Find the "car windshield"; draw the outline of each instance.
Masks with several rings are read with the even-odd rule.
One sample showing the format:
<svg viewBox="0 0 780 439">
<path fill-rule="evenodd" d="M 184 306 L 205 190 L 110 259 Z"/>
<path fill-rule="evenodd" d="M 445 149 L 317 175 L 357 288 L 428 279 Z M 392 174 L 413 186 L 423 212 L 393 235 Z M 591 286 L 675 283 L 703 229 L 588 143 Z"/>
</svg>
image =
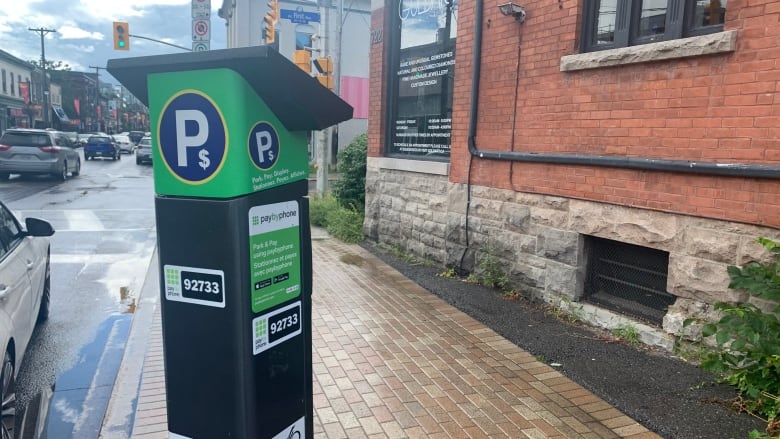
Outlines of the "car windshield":
<svg viewBox="0 0 780 439">
<path fill-rule="evenodd" d="M 20 133 L 6 132 L 0 139 L 0 144 L 19 146 L 28 146 L 32 147 L 51 146 L 51 140 L 49 135 L 40 133 Z"/>
<path fill-rule="evenodd" d="M 125 136 L 114 136 L 114 138 L 116 141 L 129 142 L 129 137 Z"/>
<path fill-rule="evenodd" d="M 88 141 L 90 143 L 103 143 L 110 142 L 109 138 L 105 136 L 91 136 Z"/>
<path fill-rule="evenodd" d="M 151 146 L 151 139 L 149 138 L 142 138 L 139 143 L 139 146 L 143 145 L 144 146 Z"/>
</svg>

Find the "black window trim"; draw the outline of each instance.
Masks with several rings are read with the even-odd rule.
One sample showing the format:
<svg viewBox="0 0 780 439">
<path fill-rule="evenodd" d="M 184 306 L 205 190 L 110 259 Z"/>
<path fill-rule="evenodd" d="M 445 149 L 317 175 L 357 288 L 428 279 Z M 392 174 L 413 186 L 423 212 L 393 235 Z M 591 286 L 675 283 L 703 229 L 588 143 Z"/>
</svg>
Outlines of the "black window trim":
<svg viewBox="0 0 780 439">
<path fill-rule="evenodd" d="M 665 32 L 657 38 L 638 37 L 640 17 L 640 3 L 630 0 L 617 0 L 614 36 L 611 44 L 597 45 L 595 41 L 596 34 L 597 14 L 600 0 L 585 0 L 583 8 L 582 27 L 580 38 L 580 52 L 585 53 L 640 45 L 714 33 L 723 31 L 723 24 L 697 27 L 693 23 L 696 2 L 689 0 L 669 0 L 666 15 Z"/>
</svg>

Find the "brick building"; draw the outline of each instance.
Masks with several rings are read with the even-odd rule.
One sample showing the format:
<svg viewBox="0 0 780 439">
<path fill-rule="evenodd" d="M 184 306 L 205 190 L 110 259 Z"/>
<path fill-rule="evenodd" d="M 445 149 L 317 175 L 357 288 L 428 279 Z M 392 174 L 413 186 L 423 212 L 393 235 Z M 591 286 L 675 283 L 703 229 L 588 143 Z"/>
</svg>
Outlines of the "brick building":
<svg viewBox="0 0 780 439">
<path fill-rule="evenodd" d="M 365 232 L 371 238 L 467 271 L 478 270 L 480 256 L 489 253 L 499 257 L 516 290 L 560 305 L 587 304 L 594 319 L 610 326 L 620 314 L 658 328 L 661 335 L 678 333 L 683 317 L 711 315 L 711 305 L 720 300 L 748 300 L 748 295 L 728 289 L 727 266 L 766 256 L 755 241 L 760 235 L 780 240 L 780 1 L 600 1 L 592 0 L 525 1 L 514 11 L 498 8 L 505 0 L 373 0 L 372 5 L 369 142 Z"/>
</svg>

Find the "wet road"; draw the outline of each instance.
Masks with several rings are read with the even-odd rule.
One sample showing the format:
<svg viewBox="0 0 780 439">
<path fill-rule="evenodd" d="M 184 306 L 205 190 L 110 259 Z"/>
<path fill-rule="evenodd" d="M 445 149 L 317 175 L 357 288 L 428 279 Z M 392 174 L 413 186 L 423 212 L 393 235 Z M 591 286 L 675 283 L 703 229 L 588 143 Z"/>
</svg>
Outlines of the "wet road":
<svg viewBox="0 0 780 439">
<path fill-rule="evenodd" d="M 89 438 L 97 436 L 123 352 L 135 305 L 155 244 L 153 184 L 151 167 L 136 165 L 133 156 L 124 155 L 121 161 L 82 161 L 82 175 L 63 182 L 34 177 L 23 178 L 13 177 L 8 182 L 0 182 L 0 197 L 20 218 L 37 217 L 50 221 L 57 232 L 51 239 L 51 311 L 49 320 L 38 327 L 19 372 L 17 390 L 20 407 L 49 407 L 48 419 L 38 417 L 46 426 L 49 438 Z M 35 410 L 31 409 L 27 418 L 35 418 Z"/>
</svg>

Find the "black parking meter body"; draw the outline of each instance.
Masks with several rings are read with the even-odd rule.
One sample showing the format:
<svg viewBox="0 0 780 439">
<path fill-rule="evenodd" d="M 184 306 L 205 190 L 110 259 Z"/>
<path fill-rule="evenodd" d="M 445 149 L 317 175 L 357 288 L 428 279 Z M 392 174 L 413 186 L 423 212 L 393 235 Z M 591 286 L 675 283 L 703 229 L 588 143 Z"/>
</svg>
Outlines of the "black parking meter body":
<svg viewBox="0 0 780 439">
<path fill-rule="evenodd" d="M 162 317 L 169 436 L 173 439 L 261 438 L 276 439 L 313 438 L 311 315 L 312 271 L 308 200 L 308 130 L 318 130 L 352 117 L 352 108 L 277 52 L 264 46 L 203 52 L 110 60 L 107 70 L 149 108 L 151 116 Z"/>
</svg>

